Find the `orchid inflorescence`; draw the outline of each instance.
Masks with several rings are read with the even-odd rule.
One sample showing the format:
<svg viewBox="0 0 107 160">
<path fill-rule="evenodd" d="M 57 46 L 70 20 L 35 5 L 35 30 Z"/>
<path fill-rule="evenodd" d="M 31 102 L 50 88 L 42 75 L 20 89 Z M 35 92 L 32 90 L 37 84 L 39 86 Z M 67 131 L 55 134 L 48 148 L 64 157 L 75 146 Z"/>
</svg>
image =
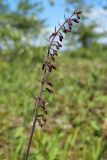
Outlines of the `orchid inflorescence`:
<svg viewBox="0 0 107 160">
<path fill-rule="evenodd" d="M 40 94 L 38 98 L 35 98 L 34 94 L 33 96 L 36 100 L 35 105 L 35 111 L 34 115 L 32 128 L 30 137 L 29 142 L 27 148 L 26 156 L 25 160 L 29 159 L 28 158 L 30 148 L 33 135 L 35 127 L 36 122 L 38 122 L 39 126 L 42 127 L 43 127 L 46 122 L 47 108 L 47 104 L 43 97 L 43 92 L 45 91 L 51 94 L 53 93 L 52 86 L 53 88 L 53 83 L 48 79 L 48 75 L 54 70 L 56 70 L 56 66 L 55 66 L 54 62 L 56 58 L 57 55 L 58 57 L 58 50 L 62 47 L 62 43 L 64 38 L 64 34 L 71 32 L 72 32 L 72 28 L 74 23 L 76 23 L 78 24 L 80 19 L 81 11 L 74 11 L 74 12 L 69 18 L 65 18 L 65 16 L 64 15 L 65 20 L 61 26 L 59 23 L 59 29 L 56 29 L 56 26 L 54 32 L 51 34 L 48 41 L 49 41 L 49 46 L 47 48 L 47 53 L 42 66 L 42 78 L 41 83 Z M 39 114 L 39 108 L 43 109 L 41 114 Z"/>
<path fill-rule="evenodd" d="M 55 26 L 55 31 L 50 35 L 49 40 L 49 46 L 47 52 L 47 56 L 45 58 L 44 62 L 42 66 L 43 74 L 44 72 L 43 76 L 42 81 L 41 87 L 42 85 L 42 93 L 43 91 L 44 86 L 45 88 L 45 90 L 49 93 L 53 93 L 52 86 L 53 88 L 53 83 L 48 79 L 47 78 L 47 74 L 50 75 L 48 74 L 54 70 L 56 70 L 56 68 L 54 62 L 57 55 L 58 57 L 58 51 L 62 46 L 62 42 L 64 38 L 64 34 L 69 33 L 67 32 L 72 32 L 73 23 L 79 23 L 81 11 L 75 11 L 71 17 L 67 19 L 65 17 L 65 20 L 63 24 L 61 26 L 59 23 L 59 27 L 60 26 L 58 30 L 57 31 Z M 42 96 L 41 94 L 39 98 L 38 96 L 38 105 L 42 107 L 43 109 L 43 114 L 39 115 L 37 119 L 37 120 L 39 124 L 39 126 L 43 127 L 44 123 L 44 120 L 43 116 L 44 118 L 46 113 L 47 115 L 46 103 L 44 99 L 43 100 Z M 77 16 L 73 18 L 72 18 L 73 16 Z M 45 87 L 46 85 L 49 87 Z M 46 123 L 46 120 L 45 121 Z"/>
</svg>

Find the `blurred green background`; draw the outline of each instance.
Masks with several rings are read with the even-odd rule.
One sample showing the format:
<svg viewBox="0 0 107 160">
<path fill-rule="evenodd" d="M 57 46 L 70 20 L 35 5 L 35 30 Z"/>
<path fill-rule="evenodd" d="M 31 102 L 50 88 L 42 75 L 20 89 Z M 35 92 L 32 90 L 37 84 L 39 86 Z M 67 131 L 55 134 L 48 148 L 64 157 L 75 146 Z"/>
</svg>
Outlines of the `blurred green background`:
<svg viewBox="0 0 107 160">
<path fill-rule="evenodd" d="M 34 100 L 31 95 L 32 91 L 36 98 L 39 95 L 40 83 L 38 79 L 41 79 L 42 72 L 41 68 L 44 56 L 44 49 L 47 44 L 47 39 L 49 34 L 54 28 L 60 18 L 62 21 L 64 13 L 69 16 L 76 8 L 82 10 L 82 16 L 80 24 L 74 26 L 72 34 L 66 36 L 62 50 L 55 62 L 57 69 L 56 71 L 52 73 L 51 78 L 54 84 L 54 95 L 46 95 L 48 106 L 47 125 L 41 129 L 37 126 L 36 132 L 34 135 L 29 157 L 29 160 L 107 160 L 107 24 L 107 2 L 105 1 L 71 0 L 63 0 L 59 1 L 51 0 L 15 0 L 1 0 L 0 3 L 0 160 L 24 160 L 28 140 L 30 133 L 34 110 Z"/>
</svg>

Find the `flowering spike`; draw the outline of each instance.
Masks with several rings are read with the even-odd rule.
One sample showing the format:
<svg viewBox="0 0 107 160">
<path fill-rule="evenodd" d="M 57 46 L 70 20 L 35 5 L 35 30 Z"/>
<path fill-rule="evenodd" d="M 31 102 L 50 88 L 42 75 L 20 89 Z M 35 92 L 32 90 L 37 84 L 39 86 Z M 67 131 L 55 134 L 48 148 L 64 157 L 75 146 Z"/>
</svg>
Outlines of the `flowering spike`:
<svg viewBox="0 0 107 160">
<path fill-rule="evenodd" d="M 25 159 L 28 160 L 29 151 L 31 146 L 32 139 L 34 132 L 36 121 L 38 121 L 39 126 L 42 127 L 43 127 L 44 124 L 43 121 L 46 122 L 46 117 L 45 119 L 44 115 L 48 113 L 47 112 L 46 103 L 43 97 L 44 89 L 48 91 L 48 93 L 54 93 L 52 92 L 54 91 L 47 87 L 45 87 L 45 83 L 46 84 L 50 87 L 53 87 L 52 82 L 51 82 L 47 80 L 47 76 L 54 70 L 56 70 L 55 64 L 51 62 L 55 60 L 55 55 L 58 55 L 58 48 L 59 50 L 61 46 L 62 48 L 62 44 L 61 43 L 63 39 L 63 32 L 66 33 L 71 32 L 73 24 L 74 23 L 79 23 L 79 22 L 81 11 L 76 11 L 68 18 L 66 18 L 64 13 L 64 18 L 65 20 L 61 26 L 59 23 L 59 27 L 57 30 L 55 26 L 55 31 L 50 35 L 49 40 L 49 44 L 47 50 L 47 54 L 43 63 L 42 68 L 42 78 L 41 82 L 40 93 L 38 98 L 36 98 L 33 96 L 36 100 L 36 104 L 34 116 L 34 120 L 33 122 L 31 134 L 30 136 L 28 145 Z M 42 114 L 43 116 L 41 116 L 37 113 L 39 113 L 39 108 L 41 107 L 42 109 Z M 55 41 L 55 39 L 59 39 L 59 41 Z M 76 16 L 76 18 L 71 18 L 74 16 Z"/>
</svg>

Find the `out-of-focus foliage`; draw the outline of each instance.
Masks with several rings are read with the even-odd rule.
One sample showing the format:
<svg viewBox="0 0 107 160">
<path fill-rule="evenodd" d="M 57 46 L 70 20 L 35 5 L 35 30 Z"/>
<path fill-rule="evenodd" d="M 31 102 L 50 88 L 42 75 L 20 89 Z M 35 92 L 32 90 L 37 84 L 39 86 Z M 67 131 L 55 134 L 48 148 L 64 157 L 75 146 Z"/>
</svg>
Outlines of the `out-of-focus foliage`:
<svg viewBox="0 0 107 160">
<path fill-rule="evenodd" d="M 48 97 L 44 91 L 46 98 L 49 103 L 47 107 L 48 111 L 47 121 L 47 125 L 42 129 L 37 126 L 36 134 L 34 134 L 33 141 L 29 158 L 31 160 L 37 159 L 38 160 L 56 160 L 54 159 L 63 160 L 80 160 L 78 159 L 87 160 L 107 160 L 107 149 L 106 151 L 107 143 L 107 87 L 106 83 L 107 79 L 107 50 L 95 43 L 91 49 L 82 48 L 78 50 L 60 55 L 57 59 L 56 63 L 57 69 L 51 77 L 54 82 L 54 94 Z M 41 79 L 41 64 L 42 62 L 38 60 L 41 54 L 42 49 L 38 47 L 35 51 L 35 55 L 33 54 L 32 58 L 25 56 L 23 59 L 19 56 L 10 62 L 5 59 L 0 60 L 0 90 L 1 88 L 0 97 L 0 127 L 0 159 L 11 160 L 15 160 L 24 159 L 26 148 L 28 141 L 29 134 L 31 130 L 31 123 L 33 118 L 34 108 L 34 100 L 30 93 L 32 91 L 37 97 L 38 95 L 40 86 L 40 82 L 35 79 Z"/>
<path fill-rule="evenodd" d="M 69 6 L 72 5 L 72 7 L 78 7 L 78 4 L 85 8 L 87 5 L 94 6 L 97 4 L 97 5 L 101 5 L 99 6 L 106 10 L 107 8 L 107 1 L 105 0 L 100 1 L 102 0 L 93 0 L 95 1 L 91 0 L 90 1 L 82 0 L 62 0 L 62 4 L 63 2 L 66 7 L 66 11 L 69 11 Z M 49 1 L 52 6 L 55 5 L 57 0 L 49 0 Z"/>
<path fill-rule="evenodd" d="M 32 48 L 34 48 L 33 44 L 37 41 L 37 38 L 40 32 L 44 22 L 43 21 L 38 19 L 38 15 L 42 8 L 41 3 L 37 3 L 37 2 L 34 3 L 29 0 L 22 0 L 16 2 L 16 6 L 13 8 L 11 7 L 11 3 L 9 2 L 10 3 L 2 1 L 1 0 L 0 17 L 0 46 L 1 48 L 0 55 L 5 56 L 5 55 L 9 55 L 9 57 L 14 58 L 18 55 L 22 54 L 26 54 L 30 51 L 31 52 L 33 52 Z"/>
</svg>

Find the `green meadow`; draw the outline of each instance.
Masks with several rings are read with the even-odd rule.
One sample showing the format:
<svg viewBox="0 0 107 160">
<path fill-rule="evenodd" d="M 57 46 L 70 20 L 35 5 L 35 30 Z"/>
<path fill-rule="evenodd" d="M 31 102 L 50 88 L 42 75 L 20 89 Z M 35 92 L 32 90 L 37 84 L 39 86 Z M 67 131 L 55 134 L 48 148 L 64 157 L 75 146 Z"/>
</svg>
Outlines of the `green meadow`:
<svg viewBox="0 0 107 160">
<path fill-rule="evenodd" d="M 48 103 L 47 108 L 48 112 L 46 125 L 42 128 L 36 125 L 36 131 L 34 135 L 29 157 L 29 160 L 99 160 L 107 160 L 107 50 L 98 45 L 94 45 L 90 48 L 81 48 L 77 50 L 64 53 L 60 53 L 55 62 L 57 70 L 52 73 L 49 78 L 52 80 L 54 87 L 54 94 L 49 95 L 44 91 L 44 96 Z M 41 68 L 42 66 L 44 50 L 41 48 L 37 48 L 23 54 L 9 55 L 2 55 L 0 58 L 0 160 L 24 160 L 25 155 L 32 124 L 35 105 L 35 100 L 31 94 L 32 91 L 36 98 L 39 94 L 40 86 L 40 82 L 42 74 Z"/>
</svg>

